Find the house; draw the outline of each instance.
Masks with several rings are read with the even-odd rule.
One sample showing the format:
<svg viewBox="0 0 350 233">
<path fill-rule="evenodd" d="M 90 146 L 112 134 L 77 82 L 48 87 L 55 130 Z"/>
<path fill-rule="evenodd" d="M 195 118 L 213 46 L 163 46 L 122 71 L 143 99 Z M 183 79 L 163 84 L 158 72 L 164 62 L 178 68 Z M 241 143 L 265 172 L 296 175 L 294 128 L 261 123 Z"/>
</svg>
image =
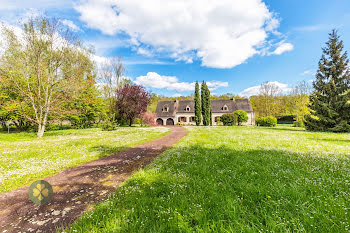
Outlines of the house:
<svg viewBox="0 0 350 233">
<path fill-rule="evenodd" d="M 184 124 L 195 125 L 195 110 L 194 106 L 195 104 L 194 100 L 177 100 L 175 101 L 159 101 L 156 110 L 156 123 L 159 125 L 175 125 L 179 123 Z M 254 125 L 254 112 L 251 103 L 249 99 L 220 99 L 216 100 L 211 100 L 212 116 L 212 124 L 216 126 L 217 118 L 226 113 L 231 113 L 237 110 L 243 110 L 247 112 L 248 116 L 248 120 L 247 125 Z"/>
</svg>

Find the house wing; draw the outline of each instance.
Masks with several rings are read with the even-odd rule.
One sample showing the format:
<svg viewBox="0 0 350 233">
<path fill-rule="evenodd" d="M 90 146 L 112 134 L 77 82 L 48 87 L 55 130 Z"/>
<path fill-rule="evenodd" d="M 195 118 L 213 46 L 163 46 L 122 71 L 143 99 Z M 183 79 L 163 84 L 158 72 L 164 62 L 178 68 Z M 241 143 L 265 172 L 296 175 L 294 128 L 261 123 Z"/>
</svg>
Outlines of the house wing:
<svg viewBox="0 0 350 233">
<path fill-rule="evenodd" d="M 176 106 L 176 102 L 174 101 L 159 101 L 157 105 L 156 112 L 157 117 L 173 117 L 175 116 Z M 168 111 L 164 111 L 165 106 L 167 109 L 168 107 Z"/>
<path fill-rule="evenodd" d="M 253 110 L 251 103 L 249 99 L 245 99 L 245 98 L 243 99 L 235 99 L 236 105 L 238 110 L 242 110 L 248 112 L 252 112 Z"/>
<path fill-rule="evenodd" d="M 194 104 L 195 106 L 195 101 L 193 100 L 180 100 L 179 102 L 178 100 L 178 105 L 177 112 L 182 113 L 194 113 L 195 109 Z M 189 111 L 187 111 L 187 108 L 189 108 Z"/>
</svg>

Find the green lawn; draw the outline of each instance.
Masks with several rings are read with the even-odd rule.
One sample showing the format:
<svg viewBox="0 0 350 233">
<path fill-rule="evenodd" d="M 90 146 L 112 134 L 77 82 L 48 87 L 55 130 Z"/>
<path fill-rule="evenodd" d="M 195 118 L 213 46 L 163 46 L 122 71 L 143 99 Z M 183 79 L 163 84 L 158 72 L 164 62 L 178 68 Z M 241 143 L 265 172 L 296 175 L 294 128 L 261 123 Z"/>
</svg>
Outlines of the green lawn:
<svg viewBox="0 0 350 233">
<path fill-rule="evenodd" d="M 95 211 L 86 214 L 67 231 L 74 232 L 300 232 L 350 232 L 350 134 L 341 134 L 306 132 L 300 129 L 284 127 L 270 128 L 244 127 L 186 127 L 190 134 L 181 140 L 176 146 L 164 153 L 145 169 L 136 173 L 129 179 L 107 201 L 97 205 Z"/>
<path fill-rule="evenodd" d="M 168 129 L 162 128 L 122 127 L 115 131 L 103 131 L 96 129 L 67 130 L 46 132 L 43 138 L 37 139 L 35 133 L 0 133 L 0 193 L 12 190 L 19 187 L 29 184 L 39 178 L 45 177 L 59 172 L 67 168 L 76 166 L 85 162 L 97 159 L 143 142 L 157 138 L 167 133 Z"/>
</svg>

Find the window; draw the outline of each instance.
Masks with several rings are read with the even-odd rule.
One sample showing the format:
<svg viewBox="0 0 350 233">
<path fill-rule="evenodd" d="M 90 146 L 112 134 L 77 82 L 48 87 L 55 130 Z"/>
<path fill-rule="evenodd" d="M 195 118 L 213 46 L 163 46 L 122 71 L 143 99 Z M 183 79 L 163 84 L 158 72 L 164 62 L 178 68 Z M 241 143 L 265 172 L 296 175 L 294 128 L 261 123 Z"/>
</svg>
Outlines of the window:
<svg viewBox="0 0 350 233">
<path fill-rule="evenodd" d="M 169 109 L 168 105 L 164 105 L 162 109 L 163 112 L 168 112 L 169 110 Z"/>
<path fill-rule="evenodd" d="M 195 122 L 195 117 L 193 116 L 189 118 L 189 122 Z"/>
<path fill-rule="evenodd" d="M 228 111 L 228 109 L 227 105 L 224 105 L 222 108 L 223 111 Z"/>
<path fill-rule="evenodd" d="M 190 111 L 190 107 L 187 105 L 185 109 L 185 110 L 189 112 Z"/>
<path fill-rule="evenodd" d="M 178 120 L 178 122 L 187 122 L 186 117 L 179 117 Z"/>
</svg>

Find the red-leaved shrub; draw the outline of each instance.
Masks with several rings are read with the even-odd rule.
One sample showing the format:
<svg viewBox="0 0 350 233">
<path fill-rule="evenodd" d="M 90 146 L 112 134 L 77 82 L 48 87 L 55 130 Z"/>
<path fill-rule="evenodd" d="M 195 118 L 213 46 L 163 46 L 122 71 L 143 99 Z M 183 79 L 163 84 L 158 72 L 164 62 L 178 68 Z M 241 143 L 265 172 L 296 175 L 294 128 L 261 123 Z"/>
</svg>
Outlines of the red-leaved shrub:
<svg viewBox="0 0 350 233">
<path fill-rule="evenodd" d="M 141 114 L 141 123 L 144 124 L 148 126 L 155 126 L 156 124 L 155 117 L 156 119 L 156 114 L 154 113 L 149 112 L 145 112 Z"/>
</svg>

